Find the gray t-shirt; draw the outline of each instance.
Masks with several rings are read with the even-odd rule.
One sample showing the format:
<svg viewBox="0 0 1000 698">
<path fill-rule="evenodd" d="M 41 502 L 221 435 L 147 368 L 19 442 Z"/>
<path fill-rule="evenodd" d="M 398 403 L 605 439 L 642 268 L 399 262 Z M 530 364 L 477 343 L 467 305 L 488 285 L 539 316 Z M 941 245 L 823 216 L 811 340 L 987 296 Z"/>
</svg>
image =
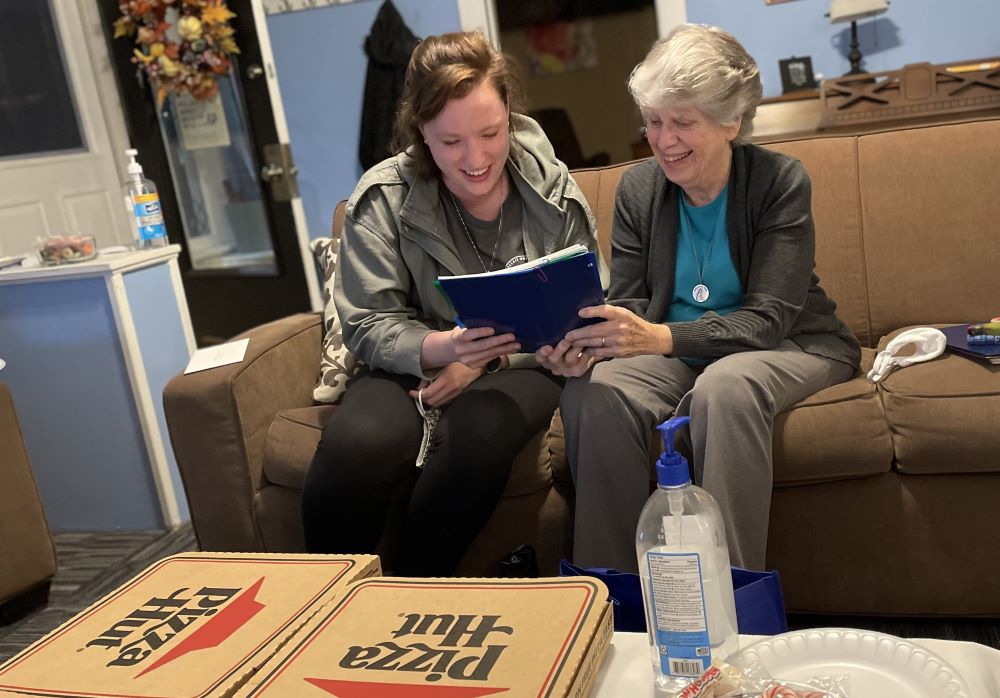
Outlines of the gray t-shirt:
<svg viewBox="0 0 1000 698">
<path fill-rule="evenodd" d="M 501 222 L 499 216 L 491 221 L 482 221 L 472 216 L 457 198 L 453 198 L 446 187 L 440 186 L 440 194 L 447 224 L 466 273 L 481 273 L 485 271 L 493 271 L 526 261 L 522 227 L 523 210 L 522 199 L 516 187 L 512 185 L 502 207 L 502 230 L 498 231 Z"/>
</svg>

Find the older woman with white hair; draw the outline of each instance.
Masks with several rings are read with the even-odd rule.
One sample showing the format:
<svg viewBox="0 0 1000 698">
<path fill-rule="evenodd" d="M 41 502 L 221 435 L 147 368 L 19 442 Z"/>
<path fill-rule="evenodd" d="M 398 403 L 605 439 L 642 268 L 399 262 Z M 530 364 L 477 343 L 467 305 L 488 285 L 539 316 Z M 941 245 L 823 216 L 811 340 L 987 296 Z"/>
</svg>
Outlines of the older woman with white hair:
<svg viewBox="0 0 1000 698">
<path fill-rule="evenodd" d="M 732 562 L 751 569 L 764 567 L 772 481 L 772 432 L 774 416 L 820 389 L 850 379 L 860 361 L 859 343 L 835 312 L 836 304 L 824 293 L 814 272 L 814 235 L 809 177 L 799 160 L 748 143 L 761 90 L 758 66 L 734 37 L 715 27 L 682 25 L 656 44 L 630 77 L 629 88 L 642 114 L 653 157 L 625 173 L 618 188 L 613 224 L 610 304 L 584 309 L 580 315 L 606 320 L 569 333 L 557 346 L 541 348 L 538 359 L 555 373 L 570 377 L 561 400 L 568 455 L 576 487 L 574 561 L 580 565 L 636 570 L 634 539 L 639 513 L 649 493 L 653 426 L 673 414 L 691 416 L 689 439 L 695 481 L 711 493 L 723 509 Z"/>
</svg>

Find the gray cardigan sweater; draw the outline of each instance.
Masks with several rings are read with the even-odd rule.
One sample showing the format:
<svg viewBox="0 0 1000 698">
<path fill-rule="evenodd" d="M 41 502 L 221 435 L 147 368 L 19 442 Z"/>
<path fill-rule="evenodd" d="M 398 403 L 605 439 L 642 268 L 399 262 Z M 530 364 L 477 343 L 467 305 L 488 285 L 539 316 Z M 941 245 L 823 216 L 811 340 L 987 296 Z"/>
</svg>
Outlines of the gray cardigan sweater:
<svg viewBox="0 0 1000 698">
<path fill-rule="evenodd" d="M 814 271 L 815 232 L 811 212 L 811 183 L 801 161 L 754 145 L 734 146 L 728 193 L 728 240 L 733 263 L 744 289 L 743 307 L 723 317 L 710 310 L 694 321 L 670 323 L 676 356 L 716 358 L 736 352 L 774 348 L 785 338 L 792 340 L 805 351 L 858 366 L 861 346 L 850 330 L 835 314 L 836 303 L 825 294 Z M 613 224 L 610 302 L 628 308 L 650 322 L 664 323 L 674 295 L 674 282 L 681 188 L 667 180 L 655 158 L 626 171 L 618 187 Z"/>
</svg>

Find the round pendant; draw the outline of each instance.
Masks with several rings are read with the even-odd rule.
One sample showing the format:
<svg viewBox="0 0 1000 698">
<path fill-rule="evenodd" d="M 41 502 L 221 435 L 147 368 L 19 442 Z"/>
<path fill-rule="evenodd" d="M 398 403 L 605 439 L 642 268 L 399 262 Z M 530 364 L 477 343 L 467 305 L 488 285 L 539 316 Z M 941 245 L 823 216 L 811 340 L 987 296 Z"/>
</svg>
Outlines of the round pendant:
<svg viewBox="0 0 1000 698">
<path fill-rule="evenodd" d="M 697 284 L 692 290 L 692 296 L 695 301 L 699 303 L 705 302 L 709 297 L 710 293 L 708 287 L 703 284 Z"/>
</svg>

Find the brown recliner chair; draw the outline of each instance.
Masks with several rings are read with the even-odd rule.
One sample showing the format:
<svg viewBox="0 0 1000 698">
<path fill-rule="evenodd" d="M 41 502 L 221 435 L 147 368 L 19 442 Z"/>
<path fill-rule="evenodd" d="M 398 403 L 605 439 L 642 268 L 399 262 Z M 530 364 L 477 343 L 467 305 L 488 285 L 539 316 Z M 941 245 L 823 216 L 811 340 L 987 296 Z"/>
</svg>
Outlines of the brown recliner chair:
<svg viewBox="0 0 1000 698">
<path fill-rule="evenodd" d="M 30 606 L 46 599 L 49 584 L 57 568 L 55 549 L 35 483 L 10 391 L 5 383 L 0 382 L 0 482 L 4 483 L 0 491 L 0 555 L 4 560 L 0 575 L 0 616 L 19 615 L 26 603 Z"/>
</svg>

